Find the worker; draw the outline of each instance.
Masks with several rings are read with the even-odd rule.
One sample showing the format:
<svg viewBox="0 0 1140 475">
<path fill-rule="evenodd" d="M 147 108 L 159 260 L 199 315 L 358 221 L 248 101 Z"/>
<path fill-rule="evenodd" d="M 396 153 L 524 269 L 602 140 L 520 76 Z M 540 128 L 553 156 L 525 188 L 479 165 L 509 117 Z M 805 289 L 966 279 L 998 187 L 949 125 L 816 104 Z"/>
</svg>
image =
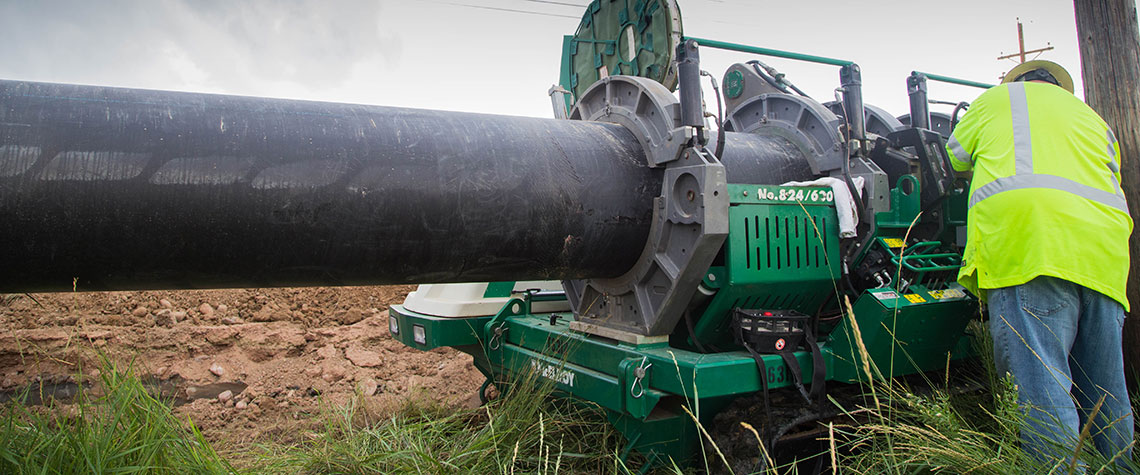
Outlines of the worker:
<svg viewBox="0 0 1140 475">
<path fill-rule="evenodd" d="M 1037 460 L 1048 463 L 1073 455 L 1078 436 L 1091 417 L 1090 435 L 1101 455 L 1129 460 L 1133 431 L 1133 416 L 1126 388 L 1122 350 L 1122 325 L 1128 306 L 1125 289 L 1129 266 L 1128 241 L 1133 225 L 1120 184 L 1120 149 L 1112 131 L 1098 114 L 1073 95 L 1073 78 L 1057 63 L 1039 60 L 1022 63 L 1008 72 L 1001 84 L 986 91 L 974 101 L 946 144 L 955 171 L 972 171 L 968 205 L 967 241 L 958 282 L 987 304 L 997 375 L 1011 375 L 1026 419 L 1021 429 L 1022 448 Z"/>
</svg>

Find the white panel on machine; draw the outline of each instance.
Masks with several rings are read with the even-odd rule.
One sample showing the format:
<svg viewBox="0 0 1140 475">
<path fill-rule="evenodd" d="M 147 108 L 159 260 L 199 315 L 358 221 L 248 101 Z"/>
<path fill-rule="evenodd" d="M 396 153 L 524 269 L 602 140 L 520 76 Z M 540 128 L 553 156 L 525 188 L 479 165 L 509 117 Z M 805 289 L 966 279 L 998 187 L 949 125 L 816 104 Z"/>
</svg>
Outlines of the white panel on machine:
<svg viewBox="0 0 1140 475">
<path fill-rule="evenodd" d="M 419 286 L 416 291 L 410 293 L 403 303 L 405 309 L 422 314 L 443 317 L 469 317 L 493 315 L 499 312 L 512 297 L 520 297 L 526 290 L 539 289 L 543 291 L 561 291 L 562 287 L 560 281 L 521 281 L 514 283 L 511 297 L 485 297 L 489 283 L 424 284 Z M 569 303 L 564 300 L 555 301 L 533 302 L 532 313 L 543 313 L 569 311 Z"/>
</svg>

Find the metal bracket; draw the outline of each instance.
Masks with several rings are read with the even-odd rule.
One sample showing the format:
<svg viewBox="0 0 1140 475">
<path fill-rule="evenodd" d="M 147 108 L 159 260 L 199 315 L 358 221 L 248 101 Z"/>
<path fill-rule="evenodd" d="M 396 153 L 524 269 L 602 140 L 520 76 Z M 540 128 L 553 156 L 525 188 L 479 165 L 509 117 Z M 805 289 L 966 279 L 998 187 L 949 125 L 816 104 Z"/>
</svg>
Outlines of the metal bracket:
<svg viewBox="0 0 1140 475">
<path fill-rule="evenodd" d="M 693 128 L 679 126 L 679 109 L 677 99 L 660 84 L 642 78 L 614 76 L 591 87 L 584 95 L 570 117 L 613 122 L 624 125 L 632 131 L 645 146 L 650 167 L 664 168 L 661 195 L 654 200 L 654 216 L 648 240 L 636 264 L 623 275 L 615 278 L 564 281 L 563 285 L 576 318 L 594 325 L 650 336 L 665 335 L 671 333 L 727 236 L 729 207 L 725 169 L 718 159 L 704 149 L 687 147 Z"/>
<path fill-rule="evenodd" d="M 484 352 L 489 355 L 493 352 L 501 350 L 506 338 L 506 334 L 508 327 L 506 320 L 508 317 L 530 314 L 530 302 L 529 295 L 525 298 L 511 298 L 495 316 L 484 325 L 483 332 Z"/>
<path fill-rule="evenodd" d="M 648 358 L 643 356 L 642 358 L 625 358 L 618 364 L 618 376 L 619 384 L 624 390 L 621 396 L 622 406 L 625 411 L 634 417 L 641 418 L 647 417 L 659 400 L 660 393 L 651 388 L 651 371 L 652 363 L 648 362 Z"/>
</svg>

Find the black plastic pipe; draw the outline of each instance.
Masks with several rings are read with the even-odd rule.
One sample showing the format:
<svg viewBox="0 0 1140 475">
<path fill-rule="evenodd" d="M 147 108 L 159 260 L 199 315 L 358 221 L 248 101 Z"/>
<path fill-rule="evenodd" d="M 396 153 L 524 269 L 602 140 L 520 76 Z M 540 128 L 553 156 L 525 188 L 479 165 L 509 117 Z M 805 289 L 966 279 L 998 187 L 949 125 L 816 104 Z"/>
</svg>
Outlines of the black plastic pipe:
<svg viewBox="0 0 1140 475">
<path fill-rule="evenodd" d="M 660 193 L 661 171 L 647 168 L 637 139 L 623 127 L 610 124 L 327 103 L 0 80 L 0 292 L 88 290 L 378 284 L 584 278 L 620 275 L 632 265 L 644 246 L 652 214 L 652 199 Z M 746 137 L 727 142 L 725 163 L 762 163 L 754 150 L 775 150 L 771 169 L 795 170 L 796 148 Z M 771 182 L 804 178 L 792 172 L 742 171 L 729 179 Z"/>
</svg>

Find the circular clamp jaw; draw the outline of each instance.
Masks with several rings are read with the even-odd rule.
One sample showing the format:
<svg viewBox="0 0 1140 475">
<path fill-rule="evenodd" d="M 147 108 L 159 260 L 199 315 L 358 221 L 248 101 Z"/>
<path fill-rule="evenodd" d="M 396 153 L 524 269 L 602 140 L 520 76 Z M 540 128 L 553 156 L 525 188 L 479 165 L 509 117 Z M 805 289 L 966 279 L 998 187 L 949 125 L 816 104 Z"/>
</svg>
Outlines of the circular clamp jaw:
<svg viewBox="0 0 1140 475">
<path fill-rule="evenodd" d="M 585 92 L 570 115 L 571 119 L 609 122 L 623 125 L 637 137 L 646 153 L 648 166 L 663 170 L 662 192 L 654 201 L 653 218 L 648 240 L 636 264 L 623 275 L 613 278 L 563 281 L 563 285 L 576 317 L 586 332 L 593 328 L 612 329 L 648 336 L 662 336 L 672 332 L 728 234 L 728 197 L 725 169 L 718 159 L 702 147 L 692 147 L 693 128 L 680 125 L 680 108 L 677 99 L 661 84 L 644 78 L 625 76 L 611 76 L 596 83 Z"/>
<path fill-rule="evenodd" d="M 693 135 L 693 128 L 680 126 L 680 103 L 669 90 L 655 81 L 633 76 L 610 76 L 592 85 L 579 100 L 570 114 L 570 119 L 616 123 L 629 129 L 637 138 L 645 151 L 648 164 L 652 168 L 661 168 L 666 164 L 680 158 L 682 151 Z"/>
<path fill-rule="evenodd" d="M 813 173 L 818 176 L 826 176 L 832 171 L 841 169 L 844 158 L 843 137 L 840 131 L 842 120 L 825 106 L 809 98 L 788 94 L 773 93 L 759 95 L 741 103 L 727 114 L 725 125 L 726 131 L 780 136 L 799 146 L 806 157 Z"/>
</svg>

